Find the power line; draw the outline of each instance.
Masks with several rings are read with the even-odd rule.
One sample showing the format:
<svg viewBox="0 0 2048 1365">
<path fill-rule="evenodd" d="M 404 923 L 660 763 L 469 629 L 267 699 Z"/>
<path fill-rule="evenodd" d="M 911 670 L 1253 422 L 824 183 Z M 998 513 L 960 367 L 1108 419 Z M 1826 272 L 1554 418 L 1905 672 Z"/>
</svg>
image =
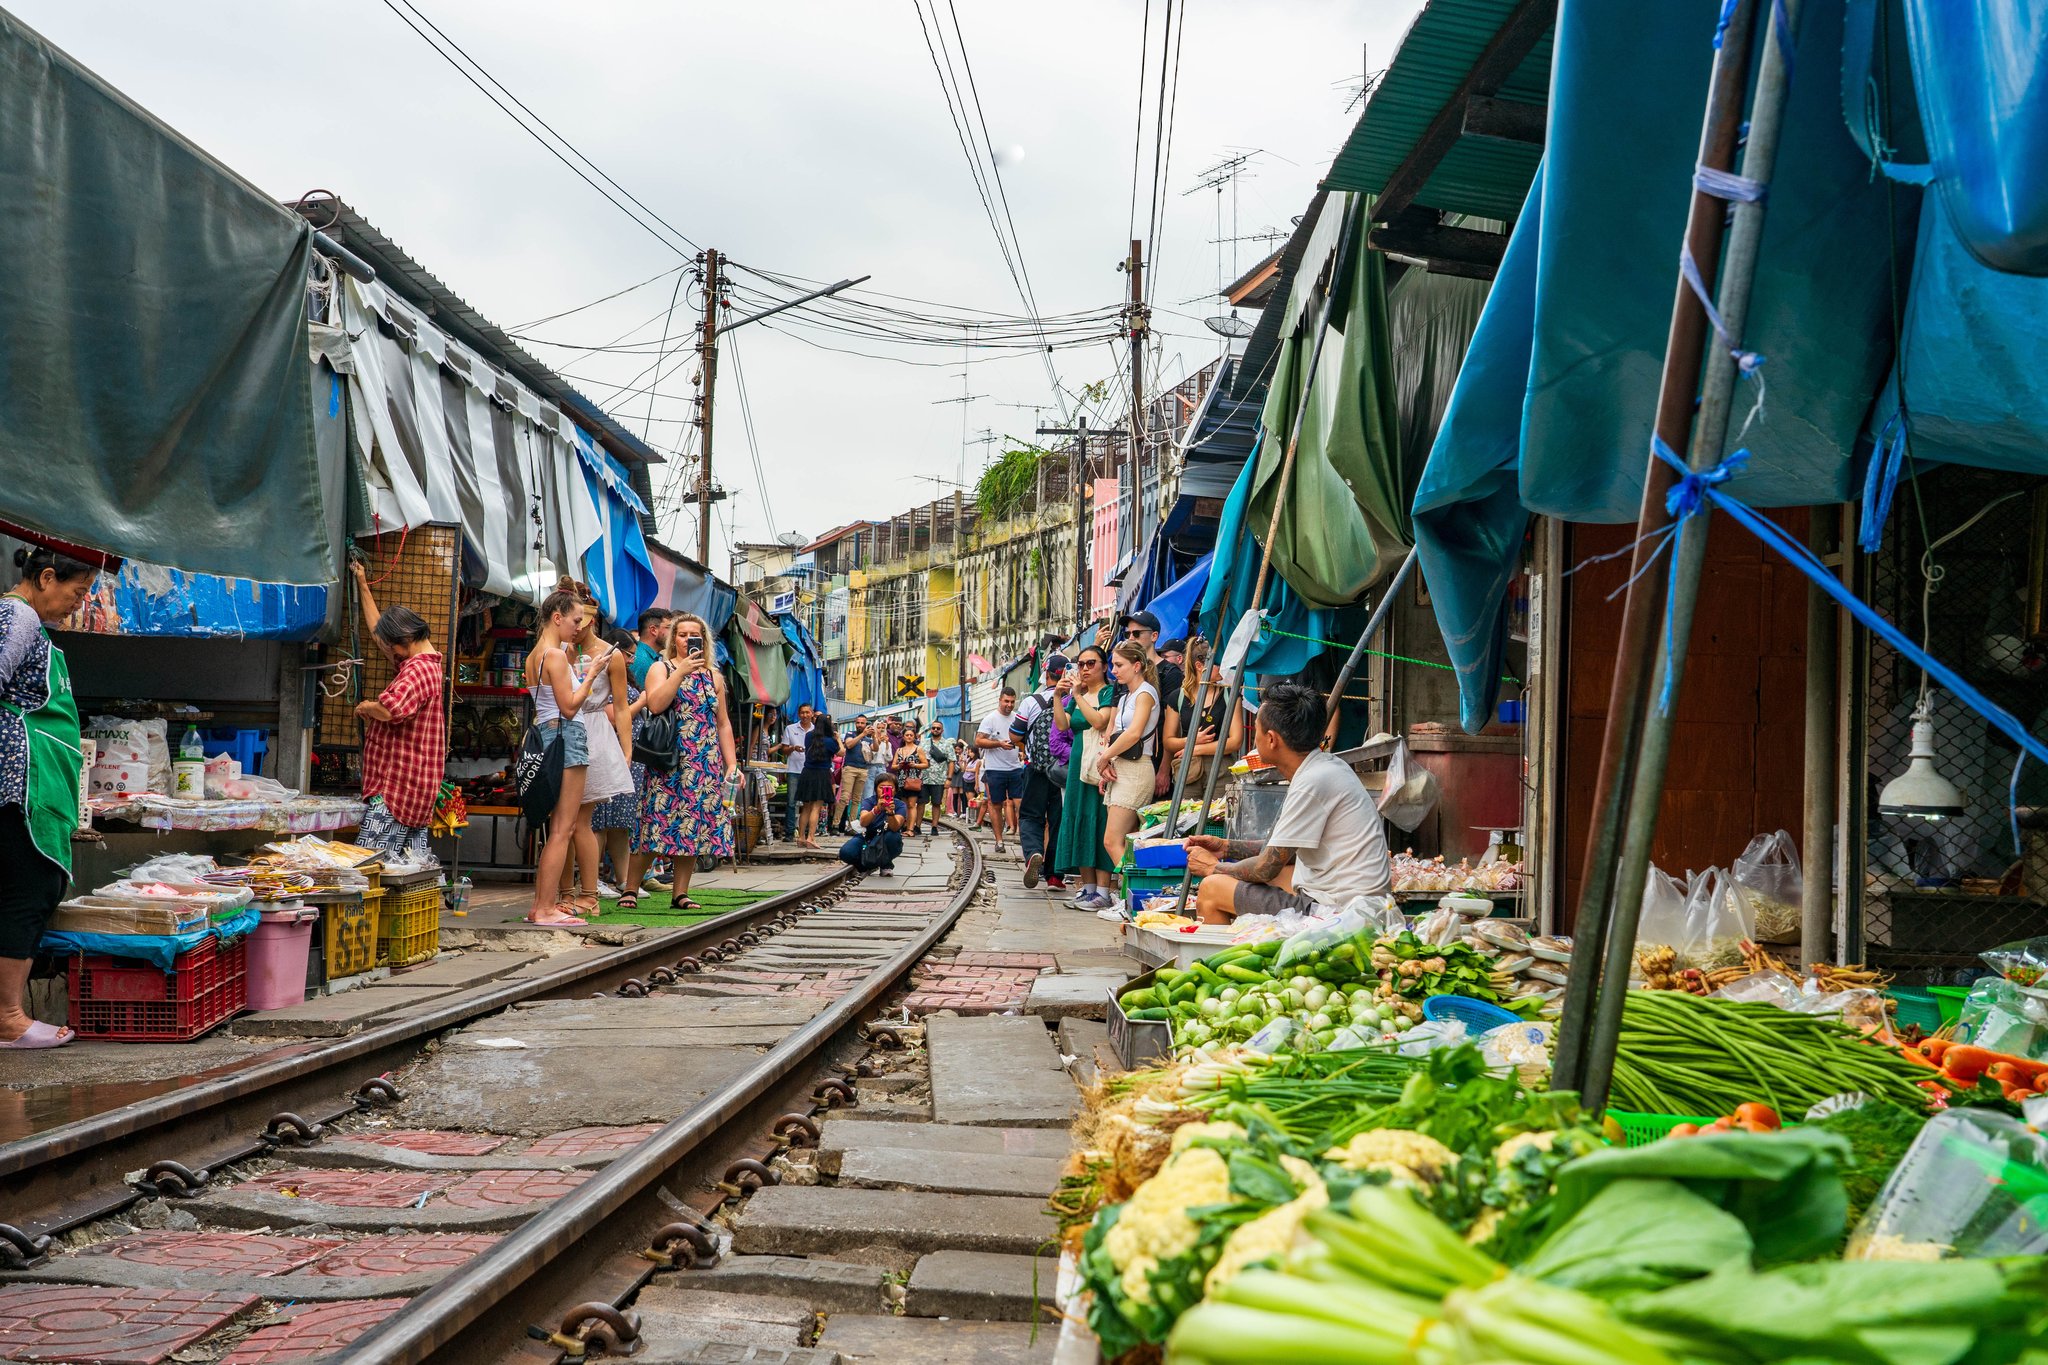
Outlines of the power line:
<svg viewBox="0 0 2048 1365">
<path fill-rule="evenodd" d="M 387 7 L 495 104 L 581 178 L 663 244 L 683 255 L 700 250 L 699 245 L 627 190 L 521 100 L 409 0 L 383 0 Z M 650 219 L 685 244 L 687 252 L 666 239 L 649 224 L 594 181 L 486 88 L 474 75 L 408 18 L 405 11 L 410 11 L 464 61 L 571 154 L 643 212 Z"/>
<path fill-rule="evenodd" d="M 636 291 L 669 275 L 687 269 L 688 262 L 661 271 L 639 282 L 581 305 L 553 314 L 507 328 L 507 332 L 515 335 L 530 328 L 576 314 Z"/>
<path fill-rule="evenodd" d="M 777 520 L 773 511 L 769 485 L 760 457 L 736 339 L 727 339 L 726 346 L 732 361 L 743 426 L 746 435 L 751 463 L 756 477 L 759 494 L 768 525 L 771 539 L 778 539 Z"/>
<path fill-rule="evenodd" d="M 1140 46 L 1141 66 L 1138 74 L 1130 199 L 1127 236 L 1136 237 L 1136 223 L 1135 210 L 1139 179 L 1144 120 L 1145 82 L 1149 61 L 1149 22 L 1150 0 L 1145 0 L 1141 21 Z"/>
</svg>

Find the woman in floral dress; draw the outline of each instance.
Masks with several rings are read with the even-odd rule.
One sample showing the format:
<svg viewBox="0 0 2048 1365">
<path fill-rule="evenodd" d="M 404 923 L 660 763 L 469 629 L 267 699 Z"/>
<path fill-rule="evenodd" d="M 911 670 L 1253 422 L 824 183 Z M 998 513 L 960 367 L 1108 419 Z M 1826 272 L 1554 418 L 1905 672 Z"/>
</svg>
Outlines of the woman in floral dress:
<svg viewBox="0 0 2048 1365">
<path fill-rule="evenodd" d="M 666 657 L 650 669 L 639 709 L 658 715 L 678 707 L 676 761 L 671 771 L 648 770 L 636 841 L 639 851 L 671 860 L 674 909 L 688 911 L 702 908 L 687 895 L 699 855 L 729 858 L 733 852 L 732 830 L 723 802 L 727 778 L 738 770 L 736 746 L 728 714 L 724 682 L 711 660 L 710 630 L 700 616 L 676 615 Z"/>
</svg>

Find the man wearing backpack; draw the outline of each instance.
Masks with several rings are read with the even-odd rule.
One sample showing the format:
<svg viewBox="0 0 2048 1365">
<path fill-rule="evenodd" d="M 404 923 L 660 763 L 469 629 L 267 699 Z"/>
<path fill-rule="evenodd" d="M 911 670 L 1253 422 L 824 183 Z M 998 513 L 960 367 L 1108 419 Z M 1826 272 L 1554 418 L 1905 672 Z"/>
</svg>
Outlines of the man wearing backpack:
<svg viewBox="0 0 2048 1365">
<path fill-rule="evenodd" d="M 1038 887 L 1049 850 L 1057 850 L 1071 735 L 1053 726 L 1055 704 L 1069 661 L 1057 652 L 1045 660 L 1040 687 L 1017 707 L 1011 729 L 1024 740 L 1025 783 L 1020 812 L 1019 843 L 1025 858 L 1023 883 L 1026 888 Z M 1056 870 L 1042 879 L 1050 890 L 1065 890 L 1064 880 Z"/>
</svg>

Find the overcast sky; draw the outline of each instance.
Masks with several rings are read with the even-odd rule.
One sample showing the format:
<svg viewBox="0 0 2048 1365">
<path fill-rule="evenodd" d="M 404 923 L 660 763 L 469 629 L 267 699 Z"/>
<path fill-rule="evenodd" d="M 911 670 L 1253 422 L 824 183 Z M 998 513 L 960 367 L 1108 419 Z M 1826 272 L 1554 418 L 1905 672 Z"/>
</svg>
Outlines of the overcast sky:
<svg viewBox="0 0 2048 1365">
<path fill-rule="evenodd" d="M 706 3 L 414 0 L 429 18 L 612 177 L 690 238 L 761 269 L 826 280 L 872 273 L 869 289 L 1014 316 L 1023 309 L 978 198 L 911 0 Z M 574 176 L 438 56 L 381 0 L 319 5 L 265 0 L 0 0 L 54 42 L 279 199 L 334 190 L 488 317 L 510 327 L 578 306 L 677 265 L 679 256 Z M 1162 268 L 1153 294 L 1166 381 L 1206 364 L 1220 345 L 1200 320 L 1215 315 L 1217 195 L 1193 189 L 1200 171 L 1237 152 L 1261 148 L 1236 185 L 1236 231 L 1288 230 L 1357 114 L 1346 110 L 1363 65 L 1384 66 L 1419 5 L 1417 0 L 1190 0 L 1181 47 L 1163 230 L 1146 251 Z M 755 473 L 730 360 L 721 363 L 715 455 L 726 488 L 712 562 L 725 570 L 725 543 L 885 516 L 947 492 L 963 449 L 959 353 L 757 325 L 734 334 L 767 487 Z M 1113 306 L 1125 295 L 1143 0 L 956 0 L 960 27 L 1039 309 L 1048 316 Z M 1021 436 L 1058 415 L 1043 363 L 1031 352 L 981 352 L 968 372 L 967 428 Z M 533 330 L 568 343 L 659 342 L 673 276 Z M 531 347 L 636 432 L 651 413 L 645 394 L 607 401 L 650 357 Z M 1106 341 L 1055 355 L 1069 389 L 1121 374 L 1126 349 Z M 687 382 L 671 381 L 653 397 L 649 442 L 667 452 L 685 441 Z M 1147 217 L 1162 0 L 1154 0 L 1137 215 Z M 669 543 L 694 554 L 694 523 L 685 513 L 664 527 Z M 816 349 L 791 335 L 921 363 L 912 365 Z M 1235 261 L 1246 267 L 1268 248 L 1241 241 Z M 969 480 L 993 447 L 969 446 Z"/>
</svg>

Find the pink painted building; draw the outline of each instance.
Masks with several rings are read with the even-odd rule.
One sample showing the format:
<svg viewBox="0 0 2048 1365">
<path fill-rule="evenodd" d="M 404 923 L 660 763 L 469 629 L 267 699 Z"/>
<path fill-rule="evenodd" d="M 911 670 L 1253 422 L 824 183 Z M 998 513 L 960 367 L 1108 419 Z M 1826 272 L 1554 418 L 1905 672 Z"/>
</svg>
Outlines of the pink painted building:
<svg viewBox="0 0 2048 1365">
<path fill-rule="evenodd" d="M 1120 487 L 1116 479 L 1094 479 L 1092 486 L 1092 515 L 1088 583 L 1088 605 L 1091 618 L 1099 618 L 1114 609 L 1118 592 L 1106 581 L 1117 565 L 1119 545 Z"/>
</svg>

